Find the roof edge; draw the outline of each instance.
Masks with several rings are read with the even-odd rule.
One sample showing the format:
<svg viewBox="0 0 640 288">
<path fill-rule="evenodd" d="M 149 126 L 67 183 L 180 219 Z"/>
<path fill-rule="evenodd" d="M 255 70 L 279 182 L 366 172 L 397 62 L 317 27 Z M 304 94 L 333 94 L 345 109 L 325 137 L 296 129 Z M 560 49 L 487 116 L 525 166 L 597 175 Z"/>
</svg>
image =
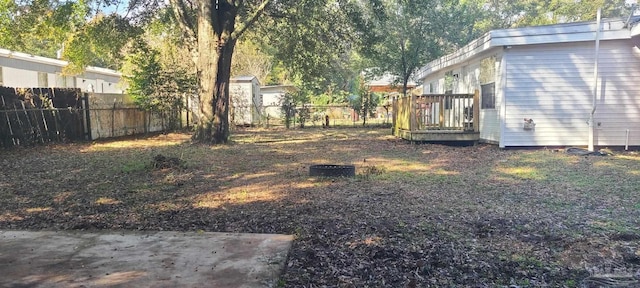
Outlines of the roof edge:
<svg viewBox="0 0 640 288">
<path fill-rule="evenodd" d="M 452 53 L 446 55 L 428 63 L 419 70 L 416 74 L 416 79 L 421 80 L 431 74 L 451 66 L 464 62 L 493 48 L 499 47 L 524 45 L 577 42 L 590 41 L 595 39 L 596 21 L 586 21 L 582 22 L 577 22 L 527 27 L 492 30 L 488 32 Z M 625 28 L 625 22 L 620 19 L 615 18 L 611 19 L 603 19 L 601 25 L 601 40 L 631 39 L 631 34 L 629 29 Z"/>
<path fill-rule="evenodd" d="M 274 89 L 278 88 L 291 89 L 296 89 L 298 88 L 294 85 L 265 85 L 267 86 L 262 86 L 259 88 L 264 89 Z"/>
<path fill-rule="evenodd" d="M 0 57 L 4 56 L 4 57 L 38 63 L 43 64 L 56 66 L 61 67 L 65 67 L 70 64 L 68 61 L 40 56 L 19 52 L 6 49 L 0 48 Z M 121 76 L 122 74 L 118 71 L 106 68 L 90 66 L 87 66 L 84 72 L 88 72 L 116 76 Z"/>
</svg>

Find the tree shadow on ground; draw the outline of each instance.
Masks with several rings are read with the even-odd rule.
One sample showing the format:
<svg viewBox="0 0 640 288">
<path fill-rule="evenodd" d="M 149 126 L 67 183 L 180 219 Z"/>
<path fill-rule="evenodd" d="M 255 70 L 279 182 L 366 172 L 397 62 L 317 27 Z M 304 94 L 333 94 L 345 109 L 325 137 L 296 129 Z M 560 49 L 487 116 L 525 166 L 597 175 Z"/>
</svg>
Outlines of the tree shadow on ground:
<svg viewBox="0 0 640 288">
<path fill-rule="evenodd" d="M 318 130 L 299 131 L 286 135 L 244 131 L 234 144 L 212 147 L 182 142 L 169 146 L 126 148 L 83 145 L 50 151 L 30 150 L 10 155 L 3 163 L 9 169 L 0 180 L 0 229 L 163 230 L 293 234 L 297 236 L 282 280 L 286 285 L 373 286 L 530 285 L 573 286 L 584 282 L 597 273 L 584 268 L 586 264 L 596 266 L 616 262 L 631 270 L 640 264 L 635 254 L 639 246 L 638 222 L 640 197 L 635 190 L 640 184 L 633 171 L 640 171 L 640 158 L 630 153 L 617 157 L 580 157 L 540 150 L 525 151 L 505 150 L 489 145 L 454 147 L 435 145 L 414 145 L 389 137 L 386 130 Z M 359 172 L 356 178 L 317 178 L 308 176 L 308 166 L 317 163 L 354 164 Z M 155 169 L 139 164 L 149 163 L 158 154 L 181 159 L 185 166 Z M 591 181 L 607 176 L 607 182 Z M 277 137 L 279 141 L 262 141 Z"/>
</svg>

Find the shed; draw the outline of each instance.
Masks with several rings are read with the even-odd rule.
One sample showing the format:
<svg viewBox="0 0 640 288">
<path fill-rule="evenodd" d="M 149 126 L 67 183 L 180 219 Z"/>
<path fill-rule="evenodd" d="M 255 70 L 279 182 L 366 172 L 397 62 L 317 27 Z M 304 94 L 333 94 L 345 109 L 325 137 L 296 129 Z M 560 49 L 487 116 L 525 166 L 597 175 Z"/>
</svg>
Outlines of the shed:
<svg viewBox="0 0 640 288">
<path fill-rule="evenodd" d="M 261 112 L 263 104 L 262 97 L 260 93 L 260 84 L 258 80 L 255 76 L 238 76 L 230 79 L 229 89 L 231 106 L 230 122 L 236 125 L 251 125 L 260 124 L 262 120 Z"/>
<path fill-rule="evenodd" d="M 640 145 L 640 86 L 637 81 L 640 77 L 640 28 L 637 15 L 628 21 L 617 19 L 603 19 L 598 26 L 596 21 L 570 23 L 490 31 L 458 50 L 429 63 L 420 69 L 416 78 L 422 80 L 424 93 L 460 94 L 480 91 L 478 123 L 480 141 L 497 144 L 501 147 L 536 146 L 611 146 Z M 599 47 L 596 51 L 596 33 L 599 29 Z M 593 129 L 588 123 L 593 110 Z"/>
<path fill-rule="evenodd" d="M 123 93 L 124 89 L 124 85 L 121 80 L 121 74 L 117 71 L 110 69 L 88 66 L 82 74 L 76 75 L 65 75 L 61 70 L 70 63 L 63 60 L 37 56 L 19 52 L 12 51 L 0 48 L 0 86 L 27 88 L 33 88 L 37 87 L 46 88 L 80 88 L 84 92 L 107 93 Z"/>
<path fill-rule="evenodd" d="M 298 90 L 295 86 L 291 85 L 272 85 L 260 87 L 260 92 L 263 98 L 263 106 L 265 114 L 272 118 L 277 118 L 281 117 L 281 114 L 283 102 L 287 93 L 292 93 Z"/>
</svg>

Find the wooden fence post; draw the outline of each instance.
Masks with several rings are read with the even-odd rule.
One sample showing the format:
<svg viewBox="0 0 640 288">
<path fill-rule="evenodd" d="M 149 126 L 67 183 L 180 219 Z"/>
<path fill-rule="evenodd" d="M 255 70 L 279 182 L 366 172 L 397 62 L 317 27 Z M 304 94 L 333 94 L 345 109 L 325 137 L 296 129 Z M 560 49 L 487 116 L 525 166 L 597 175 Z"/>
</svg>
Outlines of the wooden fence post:
<svg viewBox="0 0 640 288">
<path fill-rule="evenodd" d="M 5 110 L 4 112 L 9 130 L 11 140 L 14 146 L 18 145 L 17 144 L 13 131 L 10 118 L 8 114 L 8 108 L 6 105 L 3 94 L 2 96 L 1 94 L 0 97 L 2 99 L 3 109 Z"/>
<path fill-rule="evenodd" d="M 93 140 L 92 136 L 92 132 L 90 110 L 89 97 L 89 93 L 84 93 L 83 96 L 83 102 L 85 113 L 85 123 L 87 131 L 87 140 L 91 141 L 92 140 Z"/>
<path fill-rule="evenodd" d="M 473 124 L 474 132 L 479 132 L 480 111 L 479 94 L 479 90 L 476 89 L 474 93 L 473 100 Z"/>
<path fill-rule="evenodd" d="M 118 99 L 114 98 L 114 101 L 112 109 L 111 118 L 111 137 L 115 137 L 115 113 L 117 100 Z"/>
</svg>

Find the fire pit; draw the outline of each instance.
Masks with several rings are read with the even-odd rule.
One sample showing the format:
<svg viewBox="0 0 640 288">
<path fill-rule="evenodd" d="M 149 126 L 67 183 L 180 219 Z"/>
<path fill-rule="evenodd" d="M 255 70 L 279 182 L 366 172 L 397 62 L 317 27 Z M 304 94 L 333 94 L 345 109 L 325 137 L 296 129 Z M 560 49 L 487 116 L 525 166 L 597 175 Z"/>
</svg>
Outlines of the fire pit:
<svg viewBox="0 0 640 288">
<path fill-rule="evenodd" d="M 322 164 L 318 165 L 311 165 L 309 169 L 309 175 L 312 176 L 335 177 L 355 177 L 355 165 L 344 165 Z"/>
</svg>

